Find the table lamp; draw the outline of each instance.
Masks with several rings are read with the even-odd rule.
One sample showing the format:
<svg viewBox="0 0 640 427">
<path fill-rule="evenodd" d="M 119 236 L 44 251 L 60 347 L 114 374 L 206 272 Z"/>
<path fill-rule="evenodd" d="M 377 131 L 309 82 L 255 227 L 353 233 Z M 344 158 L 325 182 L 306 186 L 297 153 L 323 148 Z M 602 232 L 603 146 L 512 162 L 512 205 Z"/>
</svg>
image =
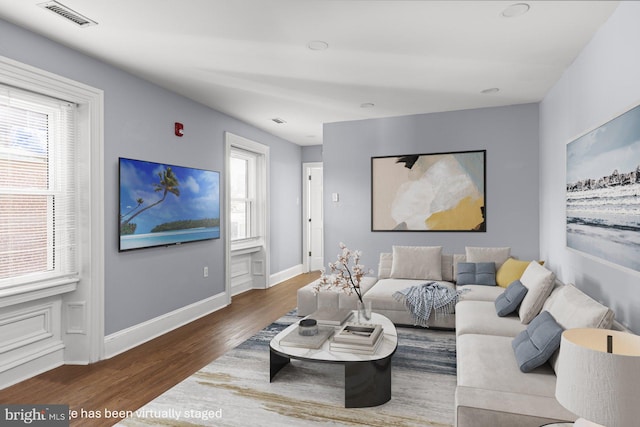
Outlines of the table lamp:
<svg viewBox="0 0 640 427">
<path fill-rule="evenodd" d="M 628 427 L 640 424 L 640 395 L 638 391 L 640 384 L 640 336 L 619 331 L 587 328 L 579 328 L 563 331 L 557 368 L 556 398 L 561 405 L 582 418 L 577 420 L 574 425 L 579 426 Z"/>
</svg>

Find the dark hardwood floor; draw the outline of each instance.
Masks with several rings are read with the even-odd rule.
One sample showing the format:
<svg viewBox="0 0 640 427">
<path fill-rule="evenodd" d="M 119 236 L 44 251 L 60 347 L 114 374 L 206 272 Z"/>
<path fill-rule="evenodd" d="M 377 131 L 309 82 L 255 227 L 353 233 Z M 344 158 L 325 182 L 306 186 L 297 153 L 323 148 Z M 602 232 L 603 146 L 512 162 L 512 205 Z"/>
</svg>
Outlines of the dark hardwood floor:
<svg viewBox="0 0 640 427">
<path fill-rule="evenodd" d="M 110 359 L 86 366 L 62 366 L 0 391 L 0 404 L 66 404 L 73 411 L 103 415 L 106 408 L 110 411 L 134 411 L 241 343 L 292 309 L 296 306 L 296 290 L 320 276 L 318 271 L 300 275 L 266 290 L 253 290 L 234 297 L 231 305 Z M 71 426 L 111 426 L 122 418 L 96 419 L 81 417 L 71 421 Z"/>
</svg>

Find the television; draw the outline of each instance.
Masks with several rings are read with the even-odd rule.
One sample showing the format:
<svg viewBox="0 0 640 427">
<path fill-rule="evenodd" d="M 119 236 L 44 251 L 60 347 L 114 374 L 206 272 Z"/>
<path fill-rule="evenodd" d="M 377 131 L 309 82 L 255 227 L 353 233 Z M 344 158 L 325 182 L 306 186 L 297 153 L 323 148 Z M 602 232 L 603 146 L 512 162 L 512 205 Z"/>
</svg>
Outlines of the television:
<svg viewBox="0 0 640 427">
<path fill-rule="evenodd" d="M 175 245 L 190 242 L 220 238 L 220 172 L 125 158 L 119 158 L 119 252 L 152 247 Z"/>
</svg>

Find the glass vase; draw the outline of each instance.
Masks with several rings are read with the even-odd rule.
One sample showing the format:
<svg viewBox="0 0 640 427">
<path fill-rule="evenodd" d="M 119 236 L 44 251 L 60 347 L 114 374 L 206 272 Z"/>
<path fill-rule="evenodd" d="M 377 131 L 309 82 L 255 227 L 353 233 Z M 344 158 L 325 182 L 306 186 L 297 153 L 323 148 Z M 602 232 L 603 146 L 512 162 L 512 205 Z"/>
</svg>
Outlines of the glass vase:
<svg viewBox="0 0 640 427">
<path fill-rule="evenodd" d="M 358 300 L 357 305 L 358 323 L 369 323 L 371 319 L 371 315 L 372 311 L 371 301 L 367 301 L 363 302 Z"/>
</svg>

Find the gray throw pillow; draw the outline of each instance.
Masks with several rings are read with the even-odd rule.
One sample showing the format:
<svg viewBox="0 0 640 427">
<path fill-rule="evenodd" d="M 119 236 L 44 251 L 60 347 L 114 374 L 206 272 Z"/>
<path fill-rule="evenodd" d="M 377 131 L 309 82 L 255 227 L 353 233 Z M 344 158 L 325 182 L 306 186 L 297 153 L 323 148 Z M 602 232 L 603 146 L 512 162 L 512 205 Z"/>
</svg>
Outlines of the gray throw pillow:
<svg viewBox="0 0 640 427">
<path fill-rule="evenodd" d="M 515 280 L 506 288 L 504 292 L 497 297 L 494 303 L 498 316 L 503 317 L 514 312 L 518 307 L 524 298 L 528 290 L 519 280 Z"/>
<path fill-rule="evenodd" d="M 495 262 L 488 262 L 470 263 L 464 262 L 466 263 L 458 263 L 457 270 L 457 276 L 456 281 L 457 285 L 479 285 L 496 286 L 495 276 L 496 274 Z"/>
<path fill-rule="evenodd" d="M 555 320 L 551 314 L 547 311 L 543 311 L 532 320 L 526 329 L 516 336 L 512 342 L 512 345 L 518 366 L 522 372 L 527 373 L 547 362 L 554 352 L 559 348 L 563 329 Z"/>
</svg>

